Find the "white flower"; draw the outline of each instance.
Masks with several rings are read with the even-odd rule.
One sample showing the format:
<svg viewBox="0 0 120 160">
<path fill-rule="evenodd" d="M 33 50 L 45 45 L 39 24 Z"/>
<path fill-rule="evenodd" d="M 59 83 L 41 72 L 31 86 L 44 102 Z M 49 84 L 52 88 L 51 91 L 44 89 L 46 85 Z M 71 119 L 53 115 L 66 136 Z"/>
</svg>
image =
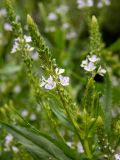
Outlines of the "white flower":
<svg viewBox="0 0 120 160">
<path fill-rule="evenodd" d="M 53 76 L 54 77 L 50 76 L 47 80 L 42 76 L 41 84 L 40 82 L 40 87 L 44 87 L 46 89 L 51 90 L 55 88 L 56 87 L 56 81 L 59 82 L 58 83 L 64 86 L 70 85 L 69 84 L 69 77 L 65 77 L 60 74 L 64 73 L 65 70 L 63 69 L 56 68 L 55 71 L 56 74 Z M 53 77 L 56 78 L 54 79 L 56 80 L 55 82 L 53 78 Z"/>
<path fill-rule="evenodd" d="M 120 154 L 115 154 L 115 160 L 120 160 Z"/>
<path fill-rule="evenodd" d="M 19 150 L 16 146 L 12 146 L 13 153 L 14 152 L 16 153 L 19 152 Z"/>
<path fill-rule="evenodd" d="M 15 42 L 11 51 L 11 53 L 16 53 L 19 49 L 19 44 L 16 42 Z"/>
<path fill-rule="evenodd" d="M 49 13 L 48 18 L 48 20 L 52 21 L 57 20 L 58 17 L 57 16 L 54 12 L 50 12 L 52 13 Z"/>
<path fill-rule="evenodd" d="M 66 39 L 69 40 L 76 38 L 77 36 L 76 32 L 70 32 L 66 34 Z"/>
<path fill-rule="evenodd" d="M 34 60 L 38 60 L 39 56 L 39 53 L 37 52 L 33 52 L 32 55 L 32 57 Z"/>
<path fill-rule="evenodd" d="M 53 26 L 51 27 L 47 27 L 45 28 L 45 32 L 55 32 L 56 30 L 57 29 Z"/>
<path fill-rule="evenodd" d="M 85 3 L 83 0 L 77 0 L 78 8 L 81 8 L 85 7 L 86 4 Z"/>
<path fill-rule="evenodd" d="M 67 29 L 71 26 L 70 25 L 69 23 L 63 23 L 62 27 L 64 31 L 65 30 Z"/>
<path fill-rule="evenodd" d="M 110 3 L 110 0 L 106 0 L 105 3 L 106 5 L 110 5 L 111 1 Z"/>
<path fill-rule="evenodd" d="M 30 116 L 30 120 L 33 121 L 35 121 L 37 118 L 35 114 L 31 114 Z"/>
<path fill-rule="evenodd" d="M 45 84 L 45 89 L 51 90 L 55 88 L 56 87 L 56 83 L 51 76 L 50 76 L 47 81 L 47 84 Z"/>
<path fill-rule="evenodd" d="M 98 8 L 102 8 L 103 6 L 103 2 L 101 1 L 99 1 L 97 5 Z"/>
<path fill-rule="evenodd" d="M 81 0 L 77 0 L 78 8 L 91 7 L 94 5 L 94 1 L 92 0 L 86 0 L 88 1 Z"/>
<path fill-rule="evenodd" d="M 32 47 L 28 44 L 26 44 L 25 47 L 26 50 L 29 51 L 33 51 L 34 49 L 34 47 Z"/>
<path fill-rule="evenodd" d="M 64 5 L 60 5 L 56 10 L 57 13 L 60 14 L 66 14 L 67 13 L 69 9 L 68 6 Z"/>
<path fill-rule="evenodd" d="M 111 2 L 109 1 L 111 0 L 104 0 L 106 1 L 99 0 L 98 4 L 97 5 L 98 8 L 101 8 L 105 5 L 109 6 Z"/>
<path fill-rule="evenodd" d="M 6 17 L 7 13 L 6 9 L 2 8 L 1 10 L 0 8 L 0 17 L 3 17 L 1 16 Z"/>
<path fill-rule="evenodd" d="M 7 145 L 11 143 L 13 139 L 13 136 L 10 134 L 8 134 L 5 138 L 5 142 Z"/>
<path fill-rule="evenodd" d="M 35 49 L 29 45 L 31 44 L 29 44 L 32 40 L 30 36 L 23 35 L 25 36 L 22 38 L 19 37 L 14 40 L 14 43 L 11 53 L 14 53 L 20 50 L 20 46 L 21 42 L 23 44 L 25 44 L 25 48 L 26 50 L 31 52 L 32 51 Z"/>
<path fill-rule="evenodd" d="M 88 65 L 88 59 L 86 59 L 82 61 L 81 67 L 84 67 Z"/>
<path fill-rule="evenodd" d="M 28 111 L 27 110 L 23 110 L 21 114 L 23 118 L 24 117 L 27 117 L 28 115 Z"/>
<path fill-rule="evenodd" d="M 87 6 L 92 7 L 94 5 L 94 1 L 92 0 L 88 0 L 87 2 Z"/>
<path fill-rule="evenodd" d="M 12 27 L 9 23 L 5 23 L 4 25 L 4 29 L 7 31 L 12 31 Z"/>
<path fill-rule="evenodd" d="M 67 146 L 72 147 L 73 143 L 74 142 L 68 142 L 70 141 L 66 142 Z"/>
<path fill-rule="evenodd" d="M 64 73 L 64 71 L 66 70 L 57 68 L 55 69 L 56 75 L 60 75 L 60 74 Z"/>
<path fill-rule="evenodd" d="M 84 151 L 82 144 L 79 142 L 78 141 L 77 148 L 80 153 L 83 153 Z"/>
<path fill-rule="evenodd" d="M 61 75 L 59 75 L 59 78 L 61 85 L 65 86 L 69 85 L 69 79 L 70 81 L 69 77 L 66 77 L 65 75 L 65 77 Z"/>
<path fill-rule="evenodd" d="M 55 88 L 56 87 L 56 83 L 51 76 L 46 80 L 42 75 L 42 81 L 40 85 L 40 87 L 44 87 L 46 89 L 51 90 Z"/>
<path fill-rule="evenodd" d="M 47 80 L 42 76 L 40 87 L 46 86 L 45 85 L 47 82 Z"/>
<path fill-rule="evenodd" d="M 95 55 L 90 56 L 92 57 L 88 56 L 89 61 L 94 63 L 95 62 L 99 61 L 101 59 L 99 58 Z"/>
<path fill-rule="evenodd" d="M 95 67 L 94 63 L 90 62 L 89 61 L 88 65 L 85 66 L 84 69 L 89 72 L 90 72 L 96 69 L 96 65 Z"/>
<path fill-rule="evenodd" d="M 28 43 L 32 41 L 31 37 L 29 36 L 24 35 L 24 40 L 25 38 L 26 43 Z"/>
<path fill-rule="evenodd" d="M 102 76 L 104 76 L 104 75 L 106 72 L 107 71 L 100 66 L 98 69 L 97 73 Z"/>
<path fill-rule="evenodd" d="M 13 90 L 15 93 L 20 93 L 21 91 L 21 86 L 20 85 L 16 85 Z"/>
</svg>

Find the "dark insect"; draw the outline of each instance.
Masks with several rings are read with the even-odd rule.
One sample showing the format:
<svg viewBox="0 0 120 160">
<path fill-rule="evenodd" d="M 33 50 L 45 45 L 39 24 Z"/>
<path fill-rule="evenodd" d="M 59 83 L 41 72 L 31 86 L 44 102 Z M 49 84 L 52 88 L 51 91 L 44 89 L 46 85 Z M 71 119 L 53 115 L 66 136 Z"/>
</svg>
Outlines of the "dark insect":
<svg viewBox="0 0 120 160">
<path fill-rule="evenodd" d="M 103 83 L 104 81 L 104 77 L 98 74 L 96 74 L 94 78 L 95 81 L 99 83 Z"/>
</svg>

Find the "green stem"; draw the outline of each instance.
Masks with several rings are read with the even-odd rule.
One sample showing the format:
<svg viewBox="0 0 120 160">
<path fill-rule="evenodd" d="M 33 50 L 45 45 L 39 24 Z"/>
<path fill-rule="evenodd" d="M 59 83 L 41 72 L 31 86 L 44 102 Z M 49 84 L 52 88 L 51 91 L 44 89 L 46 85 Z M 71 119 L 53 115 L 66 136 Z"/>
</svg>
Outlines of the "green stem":
<svg viewBox="0 0 120 160">
<path fill-rule="evenodd" d="M 63 103 L 63 105 L 69 119 L 75 130 L 75 132 L 80 140 L 82 144 L 84 150 L 89 159 L 92 159 L 92 155 L 90 150 L 88 140 L 86 139 L 84 139 L 84 142 L 80 134 L 80 131 L 79 127 L 74 120 L 71 115 L 67 106 L 66 102 L 63 97 L 60 91 L 59 93 L 60 97 Z"/>
<path fill-rule="evenodd" d="M 86 139 L 84 139 L 84 140 L 83 144 L 84 142 L 83 147 L 85 152 L 88 157 L 88 158 L 92 159 L 92 155 L 90 150 L 88 140 Z"/>
<path fill-rule="evenodd" d="M 73 126 L 74 129 L 80 140 L 81 142 L 82 140 L 82 139 L 79 133 L 80 133 L 80 129 L 79 128 L 72 117 L 67 106 L 66 102 L 63 97 L 63 95 L 62 95 L 60 90 L 58 89 L 59 90 L 59 94 L 62 102 L 67 115 L 69 120 Z"/>
</svg>

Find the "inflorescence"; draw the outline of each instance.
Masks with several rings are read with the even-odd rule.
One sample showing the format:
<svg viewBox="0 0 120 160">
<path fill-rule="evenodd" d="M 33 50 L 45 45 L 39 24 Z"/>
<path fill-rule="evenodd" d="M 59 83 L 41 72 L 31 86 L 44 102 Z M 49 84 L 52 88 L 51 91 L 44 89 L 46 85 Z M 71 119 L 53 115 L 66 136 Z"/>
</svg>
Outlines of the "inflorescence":
<svg viewBox="0 0 120 160">
<path fill-rule="evenodd" d="M 80 65 L 83 69 L 84 68 L 85 71 L 89 72 L 93 72 L 93 71 L 98 74 L 102 76 L 105 76 L 103 75 L 107 72 L 106 71 L 105 69 L 101 67 L 101 64 L 100 66 L 98 62 L 100 61 L 100 58 L 95 55 L 88 55 L 86 59 L 82 61 L 82 64 Z"/>
</svg>

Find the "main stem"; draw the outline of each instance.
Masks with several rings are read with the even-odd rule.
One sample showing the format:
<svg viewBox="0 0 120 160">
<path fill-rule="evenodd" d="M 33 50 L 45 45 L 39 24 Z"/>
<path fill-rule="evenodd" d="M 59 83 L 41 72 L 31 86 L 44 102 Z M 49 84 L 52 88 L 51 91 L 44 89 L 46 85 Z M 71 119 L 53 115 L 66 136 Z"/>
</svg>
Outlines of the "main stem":
<svg viewBox="0 0 120 160">
<path fill-rule="evenodd" d="M 80 140 L 83 146 L 83 148 L 85 152 L 89 159 L 90 158 L 91 160 L 92 156 L 91 151 L 90 152 L 89 144 L 87 139 L 82 140 L 80 133 L 80 130 L 78 126 L 76 126 L 78 125 L 74 123 L 74 120 L 71 115 L 69 111 L 66 103 L 62 95 L 61 94 L 61 92 L 59 92 L 60 94 L 59 94 L 62 101 L 63 105 L 68 117 L 74 128 L 76 133 Z"/>
</svg>

